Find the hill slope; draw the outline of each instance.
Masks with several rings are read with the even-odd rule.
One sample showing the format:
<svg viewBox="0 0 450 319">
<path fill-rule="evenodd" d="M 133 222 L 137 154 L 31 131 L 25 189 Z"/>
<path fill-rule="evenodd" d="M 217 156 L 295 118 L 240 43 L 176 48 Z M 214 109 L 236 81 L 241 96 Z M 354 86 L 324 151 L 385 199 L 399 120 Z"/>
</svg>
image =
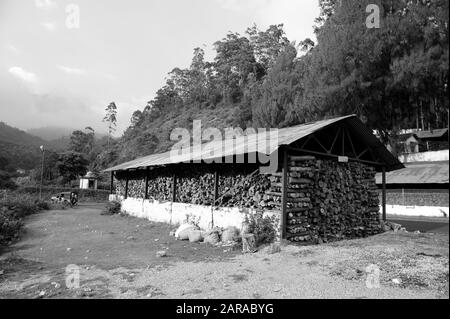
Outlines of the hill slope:
<svg viewBox="0 0 450 319">
<path fill-rule="evenodd" d="M 29 134 L 23 131 L 5 124 L 7 123 L 0 122 L 0 156 L 4 158 L 10 163 L 10 167 L 14 169 L 22 168 L 23 169 L 31 169 L 37 166 L 40 160 L 40 145 L 46 145 L 46 142 L 40 138 Z"/>
<path fill-rule="evenodd" d="M 0 141 L 10 143 L 21 145 L 35 146 L 39 147 L 39 146 L 44 144 L 45 142 L 44 140 L 38 137 L 25 132 L 17 128 L 12 127 L 3 122 L 0 122 Z"/>
</svg>

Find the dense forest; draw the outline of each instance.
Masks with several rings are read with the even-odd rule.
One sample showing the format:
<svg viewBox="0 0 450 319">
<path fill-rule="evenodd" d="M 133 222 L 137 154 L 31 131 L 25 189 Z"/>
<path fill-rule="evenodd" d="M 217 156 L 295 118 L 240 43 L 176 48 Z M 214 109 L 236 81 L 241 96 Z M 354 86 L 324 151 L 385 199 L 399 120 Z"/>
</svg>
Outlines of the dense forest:
<svg viewBox="0 0 450 319">
<path fill-rule="evenodd" d="M 195 48 L 191 65 L 187 68 L 174 68 L 168 75 L 166 83 L 143 109 L 134 112 L 130 126 L 119 140 L 104 152 L 100 166 L 105 164 L 105 159 L 120 162 L 137 157 L 167 150 L 172 144 L 169 138 L 171 130 L 176 127 L 191 128 L 193 119 L 201 119 L 204 126 L 222 127 L 284 127 L 332 116 L 356 114 L 370 127 L 378 130 L 385 141 L 395 136 L 398 130 L 408 128 L 428 129 L 448 126 L 448 13 L 448 0 L 399 1 L 319 0 L 321 12 L 314 26 L 317 43 L 308 38 L 299 43 L 291 42 L 285 35 L 282 24 L 273 25 L 263 32 L 254 26 L 247 29 L 244 34 L 230 32 L 222 39 L 214 43 L 216 54 L 213 61 L 206 61 L 202 48 Z M 374 2 L 380 7 L 380 28 L 368 28 L 366 6 Z"/>
</svg>

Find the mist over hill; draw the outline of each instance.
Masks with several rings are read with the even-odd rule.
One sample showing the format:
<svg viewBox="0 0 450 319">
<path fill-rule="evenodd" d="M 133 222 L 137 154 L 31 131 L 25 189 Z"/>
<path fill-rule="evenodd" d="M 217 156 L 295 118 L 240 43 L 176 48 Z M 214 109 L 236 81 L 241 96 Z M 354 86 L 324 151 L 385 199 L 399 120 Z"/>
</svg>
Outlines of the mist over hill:
<svg viewBox="0 0 450 319">
<path fill-rule="evenodd" d="M 65 137 L 69 137 L 74 130 L 75 132 L 75 129 L 66 127 L 48 126 L 49 127 L 45 127 L 29 129 L 26 132 L 29 134 L 39 137 L 44 140 L 49 141 L 59 139 Z"/>
</svg>

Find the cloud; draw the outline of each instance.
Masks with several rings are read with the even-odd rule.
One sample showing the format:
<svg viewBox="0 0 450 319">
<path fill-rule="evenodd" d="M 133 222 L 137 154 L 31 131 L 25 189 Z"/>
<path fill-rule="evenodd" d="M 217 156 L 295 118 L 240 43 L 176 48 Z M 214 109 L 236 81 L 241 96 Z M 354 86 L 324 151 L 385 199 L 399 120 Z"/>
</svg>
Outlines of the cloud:
<svg viewBox="0 0 450 319">
<path fill-rule="evenodd" d="M 58 68 L 59 69 L 64 72 L 71 75 L 82 75 L 86 73 L 86 71 L 82 69 L 70 67 L 59 65 Z"/>
<path fill-rule="evenodd" d="M 50 8 L 56 6 L 56 2 L 55 2 L 51 0 L 35 0 L 35 3 L 36 7 L 41 9 Z"/>
<path fill-rule="evenodd" d="M 116 80 L 117 78 L 118 77 L 112 74 L 106 73 L 108 74 L 104 74 L 102 75 L 105 79 L 109 80 L 113 81 L 111 80 Z"/>
<path fill-rule="evenodd" d="M 217 3 L 223 8 L 227 10 L 239 12 L 240 11 L 250 10 L 260 8 L 266 5 L 271 0 L 245 0 L 216 0 Z"/>
<path fill-rule="evenodd" d="M 313 26 L 314 20 L 319 14 L 318 0 L 249 0 L 245 1 L 241 0 L 215 0 L 222 8 L 231 11 L 250 14 L 255 17 L 255 21 L 262 30 L 270 25 L 283 23 L 285 32 L 290 40 L 299 42 L 308 37 L 314 39 Z"/>
<path fill-rule="evenodd" d="M 52 94 L 33 94 L 34 105 L 37 111 L 39 112 L 56 114 L 57 113 L 72 113 L 72 115 L 75 113 L 84 113 L 89 112 L 89 109 L 85 103 L 78 98 L 71 96 L 63 96 Z"/>
<path fill-rule="evenodd" d="M 48 22 L 42 22 L 41 25 L 42 26 L 49 31 L 54 31 L 56 27 L 54 23 Z"/>
<path fill-rule="evenodd" d="M 267 2 L 266 6 L 260 8 L 259 12 L 260 19 L 267 25 L 280 23 L 284 23 L 284 29 L 288 37 L 292 41 L 301 41 L 308 37 L 314 40 L 315 38 L 313 31 L 314 19 L 319 16 L 319 12 L 320 12 L 317 0 L 304 0 L 300 1 L 296 0 L 272 0 Z"/>
<path fill-rule="evenodd" d="M 25 70 L 23 68 L 16 66 L 9 68 L 8 71 L 10 73 L 17 78 L 27 83 L 34 84 L 38 82 L 38 78 L 37 78 L 36 74 L 33 73 Z"/>
<path fill-rule="evenodd" d="M 5 47 L 6 49 L 15 54 L 18 54 L 22 52 L 18 49 L 18 48 L 11 44 L 6 44 Z"/>
</svg>

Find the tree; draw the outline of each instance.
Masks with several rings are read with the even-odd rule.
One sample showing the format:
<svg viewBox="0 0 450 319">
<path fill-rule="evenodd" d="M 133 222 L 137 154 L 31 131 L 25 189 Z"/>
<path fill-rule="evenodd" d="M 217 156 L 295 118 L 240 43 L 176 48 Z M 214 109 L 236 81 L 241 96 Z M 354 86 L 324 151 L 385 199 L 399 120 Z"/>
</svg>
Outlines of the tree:
<svg viewBox="0 0 450 319">
<path fill-rule="evenodd" d="M 106 113 L 104 119 L 103 117 L 103 122 L 107 123 L 108 133 L 108 147 L 109 147 L 112 134 L 116 131 L 117 121 L 117 108 L 115 103 L 111 102 L 105 109 Z"/>
<path fill-rule="evenodd" d="M 272 25 L 265 31 L 260 31 L 255 24 L 252 28 L 248 28 L 246 33 L 249 35 L 250 42 L 253 48 L 255 57 L 257 62 L 261 64 L 265 70 L 270 69 L 278 57 L 290 44 L 290 42 L 285 35 L 283 28 L 283 23 L 278 25 Z"/>
<path fill-rule="evenodd" d="M 322 1 L 323 8 L 321 25 L 316 31 L 318 43 L 304 59 L 309 61 L 309 68 L 304 80 L 305 91 L 300 103 L 308 109 L 319 109 L 321 116 L 335 116 L 354 113 L 367 120 L 367 125 L 380 131 L 385 141 L 400 128 L 420 127 L 425 129 L 445 126 L 445 115 L 448 111 L 448 99 L 444 97 L 448 90 L 448 1 L 433 0 L 423 1 L 399 1 L 381 0 L 377 1 L 381 14 L 382 27 L 378 29 L 370 29 L 365 26 L 365 15 L 361 13 L 372 1 L 347 0 L 349 1 Z"/>
<path fill-rule="evenodd" d="M 135 110 L 137 111 L 133 112 L 130 122 L 131 122 L 131 127 L 135 127 L 139 125 L 139 124 L 142 120 L 143 119 L 143 115 L 141 111 L 139 110 Z"/>
<path fill-rule="evenodd" d="M 60 172 L 57 165 L 60 157 L 57 153 L 49 150 L 45 150 L 45 154 L 44 169 L 43 177 L 44 183 L 47 182 L 54 181 L 60 176 Z M 39 166 L 32 170 L 30 175 L 32 179 L 36 182 L 40 182 L 42 168 L 39 164 Z"/>
<path fill-rule="evenodd" d="M 80 130 L 78 130 L 74 131 L 70 137 L 69 150 L 80 153 L 89 154 L 93 147 L 95 140 L 95 132 L 92 128 L 88 127 L 87 129 L 86 127 L 86 133 Z"/>
<path fill-rule="evenodd" d="M 294 109 L 294 104 L 297 96 L 301 91 L 301 77 L 296 73 L 295 66 L 295 60 L 297 53 L 295 47 L 289 46 L 279 55 L 269 72 L 259 91 L 259 97 L 254 98 L 252 103 L 253 119 L 253 126 L 270 128 L 277 127 L 283 127 L 293 121 L 289 117 L 293 115 L 289 110 Z"/>
<path fill-rule="evenodd" d="M 0 190 L 5 189 L 16 189 L 17 187 L 17 186 L 11 178 L 11 174 L 5 171 L 0 170 Z"/>
<path fill-rule="evenodd" d="M 118 142 L 116 140 L 112 140 L 109 148 L 105 148 L 104 145 L 107 144 L 107 141 L 103 141 L 103 144 L 99 143 L 97 146 L 97 151 L 96 156 L 91 162 L 89 168 L 93 171 L 100 171 L 104 169 L 113 164 L 117 164 L 119 148 Z"/>
<path fill-rule="evenodd" d="M 83 154 L 71 151 L 66 151 L 68 152 L 61 153 L 58 158 L 57 167 L 61 176 L 63 177 L 63 182 L 67 183 L 80 177 L 80 176 L 84 176 L 87 172 L 87 168 L 89 163 Z"/>
<path fill-rule="evenodd" d="M 15 189 L 17 186 L 11 179 L 12 176 L 10 172 L 8 172 L 9 168 L 9 163 L 8 159 L 5 158 L 0 156 L 0 189 Z"/>
<path fill-rule="evenodd" d="M 4 171 L 5 169 L 6 171 L 9 166 L 9 162 L 7 158 L 0 156 L 0 170 Z"/>
<path fill-rule="evenodd" d="M 243 90 L 251 73 L 258 74 L 258 70 L 259 68 L 255 58 L 253 48 L 249 39 L 237 33 L 229 33 L 226 37 L 220 41 L 215 42 L 214 46 L 217 53 L 215 60 L 214 66 L 217 73 L 217 80 L 218 86 L 222 92 L 222 96 L 226 103 L 234 103 L 240 100 L 242 96 Z"/>
</svg>

